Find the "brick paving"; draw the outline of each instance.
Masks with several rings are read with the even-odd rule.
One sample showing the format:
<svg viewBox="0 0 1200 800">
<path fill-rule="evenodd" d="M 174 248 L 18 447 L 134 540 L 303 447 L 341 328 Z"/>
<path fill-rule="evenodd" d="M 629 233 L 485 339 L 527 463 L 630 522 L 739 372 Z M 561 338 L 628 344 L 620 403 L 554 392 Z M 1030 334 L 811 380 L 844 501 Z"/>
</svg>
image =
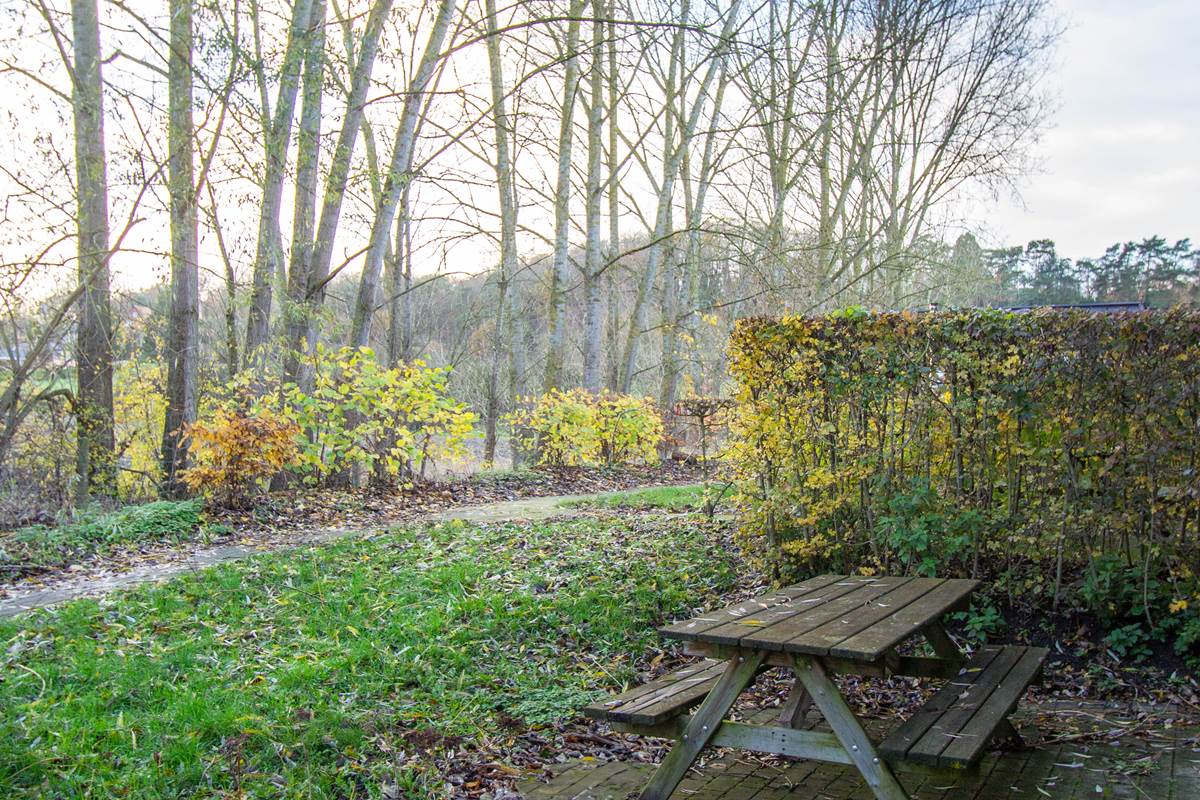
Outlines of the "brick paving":
<svg viewBox="0 0 1200 800">
<path fill-rule="evenodd" d="M 1184 744 L 1175 745 L 1158 738 L 1152 741 L 1130 741 L 1119 745 L 1067 743 L 988 754 L 975 774 L 928 774 L 900 771 L 897 776 L 913 800 L 1016 800 L 1020 798 L 1062 800 L 1113 798 L 1145 800 L 1200 800 L 1200 750 Z M 729 750 L 692 771 L 672 796 L 677 800 L 869 800 L 871 793 L 857 772 L 851 767 L 817 762 L 764 759 Z M 529 780 L 517 787 L 529 800 L 624 800 L 635 795 L 649 779 L 655 765 L 641 762 L 571 762 L 558 766 L 551 781 Z"/>
</svg>

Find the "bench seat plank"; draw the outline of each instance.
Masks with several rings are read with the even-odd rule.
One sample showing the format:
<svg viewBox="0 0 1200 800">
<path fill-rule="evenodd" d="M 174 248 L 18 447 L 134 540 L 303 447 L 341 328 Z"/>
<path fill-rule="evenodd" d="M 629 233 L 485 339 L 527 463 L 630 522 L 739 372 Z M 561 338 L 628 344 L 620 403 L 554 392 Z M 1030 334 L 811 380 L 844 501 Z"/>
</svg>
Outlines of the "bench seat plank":
<svg viewBox="0 0 1200 800">
<path fill-rule="evenodd" d="M 1003 722 L 1016 706 L 1028 685 L 1036 679 L 1048 652 L 1045 648 L 1019 646 L 983 647 L 970 660 L 959 675 L 953 679 L 910 718 L 885 739 L 878 750 L 887 759 L 944 768 L 969 768 L 979 762 L 989 741 Z"/>
<path fill-rule="evenodd" d="M 685 712 L 702 701 L 724 672 L 728 662 L 720 660 L 706 659 L 687 666 L 618 695 L 593 703 L 583 709 L 585 715 L 592 718 L 634 725 L 659 725 Z"/>
<path fill-rule="evenodd" d="M 939 766 L 951 766 L 972 760 L 977 752 L 981 752 L 1000 724 L 1013 712 L 1028 686 L 1038 678 L 1048 652 L 1045 648 L 1026 648 L 1020 659 L 991 694 L 967 724 L 959 731 L 959 735 L 948 744 L 939 757 Z"/>
</svg>

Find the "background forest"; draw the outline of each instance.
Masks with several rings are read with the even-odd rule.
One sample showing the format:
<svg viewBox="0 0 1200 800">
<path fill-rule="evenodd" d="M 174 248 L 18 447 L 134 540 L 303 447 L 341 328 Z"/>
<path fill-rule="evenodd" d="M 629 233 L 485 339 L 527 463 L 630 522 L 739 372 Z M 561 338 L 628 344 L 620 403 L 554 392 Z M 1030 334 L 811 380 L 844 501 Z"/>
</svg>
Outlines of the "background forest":
<svg viewBox="0 0 1200 800">
<path fill-rule="evenodd" d="M 1129 300 L 1159 307 L 1198 299 L 1200 257 L 1187 240 L 1118 243 L 1092 259 L 1063 259 L 1049 240 L 996 249 L 968 210 L 980 199 L 1011 190 L 1031 167 L 1027 154 L 1053 107 L 1042 85 L 1059 27 L 1042 0 L 681 2 L 435 0 L 171 0 L 166 7 L 122 0 L 19 0 L 4 5 L 0 58 L 7 126 L 0 169 L 6 211 L 0 223 L 0 388 L 0 519 L 9 525 L 48 517 L 85 500 L 186 494 L 192 437 L 208 454 L 241 440 L 277 467 L 266 442 L 302 435 L 306 480 L 317 482 L 411 481 L 426 459 L 463 457 L 476 429 L 482 464 L 507 450 L 505 417 L 530 396 L 572 388 L 648 397 L 662 410 L 686 396 L 723 393 L 728 335 L 738 317 L 785 313 L 810 314 L 855 304 L 890 309 Z M 233 410 L 261 423 L 254 431 L 230 428 Z"/>
</svg>

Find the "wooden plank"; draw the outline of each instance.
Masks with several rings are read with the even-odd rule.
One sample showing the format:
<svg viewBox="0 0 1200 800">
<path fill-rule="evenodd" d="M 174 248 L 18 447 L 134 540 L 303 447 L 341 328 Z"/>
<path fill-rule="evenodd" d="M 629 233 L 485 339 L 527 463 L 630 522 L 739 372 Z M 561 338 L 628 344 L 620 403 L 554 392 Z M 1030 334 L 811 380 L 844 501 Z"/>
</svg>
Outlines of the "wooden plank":
<svg viewBox="0 0 1200 800">
<path fill-rule="evenodd" d="M 738 646 L 788 652 L 805 652 L 792 649 L 792 642 L 802 642 L 802 635 L 848 613 L 863 609 L 869 602 L 890 592 L 911 581 L 911 578 L 888 578 L 855 587 L 852 591 L 813 608 L 791 616 L 743 637 Z"/>
<path fill-rule="evenodd" d="M 667 800 L 701 751 L 707 744 L 742 691 L 754 677 L 763 659 L 762 652 L 750 652 L 729 661 L 722 676 L 691 718 L 679 741 L 664 758 L 640 796 L 640 800 Z"/>
<path fill-rule="evenodd" d="M 683 712 L 703 699 L 724 671 L 724 662 L 715 660 L 708 660 L 684 667 L 660 678 L 610 698 L 592 704 L 582 709 L 585 715 L 593 718 L 644 724 L 652 724 Z"/>
<path fill-rule="evenodd" d="M 853 762 L 834 734 L 830 733 L 748 723 L 723 721 L 708 743 L 717 747 L 731 747 L 758 752 L 849 765 Z M 685 715 L 655 726 L 644 726 L 625 724 L 615 726 L 619 731 L 654 737 L 679 739 L 693 717 Z"/>
<path fill-rule="evenodd" d="M 852 674 L 868 676 L 885 677 L 889 674 L 909 674 L 897 673 L 895 669 L 891 669 L 883 658 L 870 662 L 825 657 L 823 661 L 827 671 L 842 674 Z M 721 645 L 700 641 L 689 641 L 684 644 L 684 653 L 688 655 L 725 660 L 738 652 L 738 648 L 726 645 Z M 765 652 L 764 663 L 770 666 L 792 667 L 792 655 L 781 652 Z M 959 669 L 956 664 L 951 675 L 958 673 Z M 940 670 L 937 675 L 943 675 Z"/>
<path fill-rule="evenodd" d="M 954 767 L 973 763 L 996 734 L 1013 732 L 1011 726 L 1004 728 L 1007 718 L 1015 708 L 1028 687 L 1039 675 L 1048 652 L 1046 648 L 1026 648 L 1018 661 L 951 740 L 938 758 L 938 765 L 944 767 Z"/>
<path fill-rule="evenodd" d="M 717 683 L 723 670 L 723 664 L 718 663 L 717 668 L 708 674 L 704 680 L 675 684 L 674 689 L 669 695 L 638 700 L 631 708 L 623 709 L 613 718 L 625 721 L 649 724 L 675 717 L 701 702 Z"/>
<path fill-rule="evenodd" d="M 830 655 L 844 658 L 870 660 L 878 658 L 897 644 L 915 634 L 947 613 L 965 604 L 979 585 L 979 581 L 964 579 L 950 579 L 908 605 L 861 632 L 852 636 L 829 649 Z"/>
<path fill-rule="evenodd" d="M 697 637 L 707 642 L 732 646 L 738 646 L 745 637 L 755 634 L 789 619 L 878 583 L 880 579 L 844 577 L 840 580 L 779 605 L 711 628 Z"/>
<path fill-rule="evenodd" d="M 788 642 L 786 650 L 817 655 L 827 655 L 831 648 L 848 638 L 878 623 L 887 617 L 901 610 L 944 583 L 944 579 L 914 578 L 861 607 L 854 608 Z"/>
<path fill-rule="evenodd" d="M 787 727 L 754 725 L 745 723 L 723 722 L 711 742 L 714 746 L 733 747 L 758 752 L 848 765 L 853 762 L 835 735 L 831 733 L 804 730 Z"/>
<path fill-rule="evenodd" d="M 802 684 L 798 679 L 794 679 L 793 684 L 779 714 L 778 719 L 779 724 L 786 727 L 796 729 L 803 727 L 804 718 L 811 703 L 811 699 L 808 695 Z"/>
<path fill-rule="evenodd" d="M 940 766 L 939 759 L 942 752 L 961 730 L 1023 655 L 1023 648 L 1000 648 L 1000 650 L 983 671 L 977 674 L 968 686 L 957 692 L 952 703 L 918 741 L 909 748 L 906 758 L 917 762 Z M 950 687 L 951 694 L 955 692 L 954 687 Z"/>
<path fill-rule="evenodd" d="M 720 661 L 713 659 L 708 659 L 689 664 L 687 664 L 671 672 L 621 693 L 591 704 L 584 709 L 584 714 L 601 718 L 612 709 L 634 701 L 646 695 L 665 690 L 680 681 L 707 672 L 714 667 L 720 667 Z"/>
<path fill-rule="evenodd" d="M 844 751 L 862 775 L 877 800 L 908 800 L 908 795 L 896 779 L 889 767 L 878 755 L 874 745 L 825 671 L 817 658 L 802 655 L 796 657 L 796 673 L 841 744 Z"/>
<path fill-rule="evenodd" d="M 916 656 L 897 656 L 895 666 L 889 669 L 889 674 L 913 677 L 952 679 L 959 675 L 962 670 L 963 665 L 961 660 L 950 661 L 945 659 Z"/>
<path fill-rule="evenodd" d="M 760 613 L 765 610 L 818 590 L 830 584 L 845 578 L 847 576 L 826 574 L 733 605 L 659 628 L 659 632 L 662 636 L 675 639 L 690 640 L 699 637 L 703 632 L 748 615 Z"/>
<path fill-rule="evenodd" d="M 922 629 L 922 634 L 939 658 L 950 660 L 962 661 L 966 659 L 960 650 L 949 636 L 940 620 L 928 625 Z"/>
<path fill-rule="evenodd" d="M 973 681 L 973 677 L 987 667 L 1000 651 L 1000 647 L 983 647 L 971 659 L 967 666 L 959 670 L 959 677 L 953 679 L 885 739 L 880 746 L 881 754 L 891 759 L 901 760 L 906 758 L 908 752 L 937 721 L 946 710 L 951 706 L 963 689 Z"/>
</svg>

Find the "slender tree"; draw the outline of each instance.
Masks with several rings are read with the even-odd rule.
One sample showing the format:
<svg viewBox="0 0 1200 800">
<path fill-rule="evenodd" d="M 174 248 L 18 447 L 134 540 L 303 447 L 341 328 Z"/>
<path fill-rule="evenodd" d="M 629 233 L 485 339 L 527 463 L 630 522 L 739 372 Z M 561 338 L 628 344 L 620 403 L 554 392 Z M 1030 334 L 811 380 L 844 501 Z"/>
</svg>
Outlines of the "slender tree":
<svg viewBox="0 0 1200 800">
<path fill-rule="evenodd" d="M 77 327 L 77 492 L 81 500 L 94 496 L 113 496 L 116 491 L 116 470 L 114 432 L 112 323 L 110 299 L 108 193 L 103 118 L 100 30 L 97 0 L 72 0 L 73 39 L 72 104 L 74 118 L 76 190 L 78 241 L 78 280 L 83 289 L 79 303 Z"/>
<path fill-rule="evenodd" d="M 369 345 L 370 323 L 379 302 L 379 281 L 395 215 L 402 194 L 413 178 L 412 169 L 419 117 L 425 106 L 424 93 L 442 56 L 441 49 L 452 22 L 456 6 L 455 0 L 441 0 L 424 53 L 407 90 L 382 197 L 376 210 L 354 310 L 350 338 L 350 346 L 363 347 Z"/>
<path fill-rule="evenodd" d="M 544 390 L 558 388 L 561 382 L 566 350 L 566 304 L 569 273 L 571 168 L 573 140 L 573 118 L 579 82 L 578 52 L 582 12 L 586 0 L 570 0 L 563 56 L 565 63 L 562 98 L 560 109 L 556 181 L 554 197 L 554 211 L 555 219 L 553 260 L 548 305 L 548 341 L 543 384 Z"/>
<path fill-rule="evenodd" d="M 602 341 L 604 324 L 602 284 L 601 213 L 603 189 L 602 176 L 604 100 L 604 22 L 604 0 L 592 0 L 590 83 L 589 108 L 587 127 L 587 165 L 585 199 L 585 219 L 586 235 L 584 273 L 583 386 L 590 391 L 598 393 L 602 384 Z"/>
<path fill-rule="evenodd" d="M 500 211 L 500 250 L 497 277 L 498 296 L 496 306 L 495 331 L 492 342 L 486 399 L 484 457 L 485 465 L 494 463 L 497 440 L 497 421 L 500 409 L 499 396 L 499 380 L 506 342 L 514 333 L 507 314 L 511 282 L 517 270 L 516 230 L 517 224 L 517 207 L 511 163 L 511 125 L 507 111 L 507 100 L 500 46 L 500 39 L 495 0 L 485 0 L 487 33 L 487 48 L 489 64 L 493 122 L 496 144 L 495 170 Z M 509 341 L 509 350 L 516 345 Z"/>
<path fill-rule="evenodd" d="M 285 335 L 285 379 L 296 381 L 301 378 L 301 352 L 311 352 L 315 348 L 318 331 L 318 313 L 323 305 L 329 280 L 333 249 L 349 178 L 351 162 L 360 130 L 365 124 L 364 111 L 371 77 L 381 35 L 392 6 L 392 0 L 375 0 L 371 8 L 352 72 L 344 116 L 325 183 L 320 214 L 304 280 L 306 288 L 301 302 L 294 307 L 287 321 Z M 355 38 L 346 34 L 348 52 Z"/>
<path fill-rule="evenodd" d="M 313 17 L 314 0 L 295 0 L 286 48 L 279 76 L 279 86 L 273 115 L 264 107 L 265 159 L 255 258 L 245 348 L 246 357 L 261 367 L 264 363 L 262 349 L 268 340 L 274 277 L 280 272 L 283 257 L 280 224 L 281 205 L 292 125 L 302 66 L 309 38 L 316 34 Z"/>
<path fill-rule="evenodd" d="M 313 31 L 308 37 L 302 76 L 301 112 L 299 122 L 291 246 L 289 258 L 284 327 L 284 380 L 294 380 L 299 351 L 306 349 L 300 335 L 308 309 L 306 305 L 314 245 L 316 208 L 319 172 L 320 134 L 325 71 L 325 28 L 326 0 L 313 0 L 312 17 Z"/>
<path fill-rule="evenodd" d="M 621 391 L 630 392 L 636 372 L 640 340 L 646 326 L 648 302 L 664 253 L 669 231 L 675 184 L 683 157 L 701 117 L 713 82 L 720 71 L 721 56 L 728 48 L 740 9 L 740 0 L 735 0 L 727 10 L 722 30 L 695 97 L 685 118 L 681 113 L 676 136 L 666 138 L 662 179 L 659 189 L 656 215 L 647 258 L 647 264 L 637 295 L 624 349 Z M 668 119 L 674 112 L 672 106 L 676 97 L 674 88 L 667 88 Z M 672 61 L 682 60 L 687 49 L 681 45 L 672 48 Z M 668 75 L 668 87 L 673 87 L 675 78 Z M 682 64 L 673 65 L 672 70 L 682 69 Z M 680 33 L 686 28 L 686 23 L 679 26 Z M 686 19 L 686 6 L 681 15 Z"/>
<path fill-rule="evenodd" d="M 170 497 L 185 491 L 178 474 L 187 464 L 186 426 L 196 420 L 198 399 L 197 386 L 199 299 L 198 261 L 198 227 L 193 155 L 194 134 L 192 112 L 193 0 L 171 0 L 169 5 L 168 104 L 168 185 L 170 201 L 171 267 L 171 307 L 166 354 L 167 360 L 167 403 L 162 444 L 163 490 Z"/>
</svg>

